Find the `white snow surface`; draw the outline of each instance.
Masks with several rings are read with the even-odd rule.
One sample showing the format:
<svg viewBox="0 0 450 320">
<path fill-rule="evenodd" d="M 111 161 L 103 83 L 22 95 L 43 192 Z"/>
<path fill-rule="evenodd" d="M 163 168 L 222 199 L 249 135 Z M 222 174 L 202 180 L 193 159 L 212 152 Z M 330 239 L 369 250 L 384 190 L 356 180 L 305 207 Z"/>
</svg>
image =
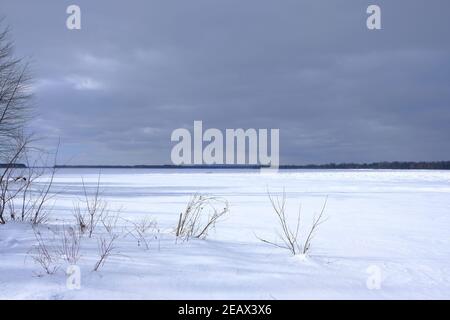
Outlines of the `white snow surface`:
<svg viewBox="0 0 450 320">
<path fill-rule="evenodd" d="M 48 275 L 33 261 L 31 248 L 37 243 L 30 223 L 10 222 L 0 226 L 0 299 L 450 299 L 450 171 L 330 170 L 288 170 L 273 174 L 261 174 L 257 171 L 233 170 L 186 170 L 108 169 L 101 172 L 102 195 L 112 208 L 121 208 L 120 229 L 127 230 L 126 220 L 136 221 L 145 217 L 157 220 L 161 232 L 149 239 L 150 249 L 146 250 L 124 231 L 117 240 L 115 253 L 98 272 L 91 271 L 98 257 L 96 233 L 92 239 L 83 236 L 79 264 L 81 271 L 81 289 L 72 290 L 66 286 L 66 263 L 62 262 L 56 274 Z M 300 203 L 302 207 L 302 237 L 328 197 L 325 214 L 328 219 L 316 233 L 309 256 L 293 256 L 287 251 L 262 242 L 257 237 L 277 242 L 278 224 L 267 195 L 267 191 L 280 196 L 284 189 L 287 196 L 287 213 L 295 221 Z M 175 242 L 173 230 L 190 197 L 193 193 L 204 193 L 222 197 L 230 202 L 230 212 L 204 240 L 194 239 L 188 242 Z M 62 169 L 57 172 L 52 191 L 56 193 L 49 222 L 39 227 L 43 235 L 51 235 L 53 229 L 73 223 L 72 206 L 83 197 L 82 178 L 89 188 L 95 187 L 99 170 L 75 169 Z M 374 276 L 380 276 L 379 289 L 366 285 Z"/>
</svg>

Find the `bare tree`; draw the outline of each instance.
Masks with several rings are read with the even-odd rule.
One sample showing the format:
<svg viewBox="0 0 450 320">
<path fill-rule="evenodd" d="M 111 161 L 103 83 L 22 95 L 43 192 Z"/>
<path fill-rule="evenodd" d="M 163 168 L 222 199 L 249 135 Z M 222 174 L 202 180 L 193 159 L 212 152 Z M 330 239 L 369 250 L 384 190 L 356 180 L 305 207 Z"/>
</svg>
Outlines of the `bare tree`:
<svg viewBox="0 0 450 320">
<path fill-rule="evenodd" d="M 28 65 L 21 59 L 13 57 L 13 43 L 10 39 L 10 31 L 8 27 L 2 27 L 2 22 L 0 19 L 0 150 L 3 155 L 16 151 L 16 140 L 23 130 L 25 123 L 30 117 L 30 107 L 31 91 L 30 89 L 31 79 L 28 72 Z"/>
<path fill-rule="evenodd" d="M 12 204 L 8 203 L 21 191 L 18 187 L 11 191 L 10 182 L 14 180 L 13 175 L 27 150 L 30 139 L 24 132 L 24 127 L 26 122 L 30 117 L 31 92 L 30 87 L 30 77 L 28 71 L 28 65 L 21 59 L 15 58 L 13 54 L 13 44 L 9 36 L 10 32 L 8 27 L 3 27 L 0 19 L 0 161 L 3 170 L 0 175 L 0 225 L 6 222 L 4 215 L 5 209 Z"/>
</svg>

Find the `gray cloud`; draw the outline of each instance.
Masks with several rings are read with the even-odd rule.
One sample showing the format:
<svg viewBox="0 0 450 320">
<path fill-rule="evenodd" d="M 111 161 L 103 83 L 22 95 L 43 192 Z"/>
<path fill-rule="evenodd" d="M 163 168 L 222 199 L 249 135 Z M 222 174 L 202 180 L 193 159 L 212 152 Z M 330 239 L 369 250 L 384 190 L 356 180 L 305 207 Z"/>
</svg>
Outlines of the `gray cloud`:
<svg viewBox="0 0 450 320">
<path fill-rule="evenodd" d="M 170 163 L 170 132 L 179 127 L 192 126 L 194 120 L 203 120 L 206 127 L 229 128 L 281 128 L 281 163 L 399 160 L 450 160 L 450 90 L 450 44 L 447 39 L 450 28 L 449 12 L 450 2 L 443 0 L 362 1 L 358 0 L 338 1 L 238 1 L 234 0 L 150 1 L 115 2 L 109 1 L 75 1 L 82 9 L 82 31 L 68 31 L 65 27 L 65 8 L 74 1 L 43 1 L 1 0 L 1 12 L 12 27 L 18 54 L 31 57 L 35 82 L 37 116 L 33 124 L 34 129 L 47 139 L 48 146 L 60 137 L 62 162 L 120 164 Z M 382 7 L 383 31 L 370 32 L 365 27 L 365 8 L 374 1 Z"/>
</svg>

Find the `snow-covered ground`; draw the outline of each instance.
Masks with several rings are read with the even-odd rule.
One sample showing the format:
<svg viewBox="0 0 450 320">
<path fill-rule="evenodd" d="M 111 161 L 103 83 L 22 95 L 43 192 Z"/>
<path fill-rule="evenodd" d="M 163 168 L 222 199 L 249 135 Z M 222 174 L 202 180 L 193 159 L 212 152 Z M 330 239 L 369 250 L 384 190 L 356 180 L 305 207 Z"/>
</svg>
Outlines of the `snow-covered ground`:
<svg viewBox="0 0 450 320">
<path fill-rule="evenodd" d="M 103 196 L 112 208 L 121 208 L 121 218 L 117 228 L 123 231 L 116 241 L 114 254 L 98 272 L 92 271 L 97 258 L 97 233 L 90 239 L 84 235 L 81 244 L 81 257 L 77 265 L 81 268 L 81 289 L 72 290 L 66 286 L 66 263 L 61 260 L 59 270 L 53 275 L 46 275 L 33 259 L 33 246 L 37 244 L 30 224 L 13 222 L 0 226 L 0 299 L 7 299 L 250 299 L 383 299 L 450 298 L 450 171 L 284 171 L 274 175 L 243 171 L 103 170 L 101 177 Z M 328 201 L 325 213 L 328 219 L 319 229 L 308 257 L 293 256 L 287 251 L 262 242 L 257 237 L 275 241 L 278 228 L 276 217 L 267 196 L 267 190 L 274 194 L 281 194 L 284 188 L 287 195 L 287 213 L 295 220 L 300 202 L 302 206 L 302 236 L 328 196 Z M 228 199 L 231 211 L 205 239 L 176 243 L 172 231 L 192 193 L 208 193 Z M 52 191 L 58 192 L 48 225 L 39 226 L 40 233 L 50 239 L 56 230 L 73 222 L 72 208 L 83 196 L 81 177 L 89 188 L 96 185 L 98 170 L 65 169 L 58 171 Z M 128 220 L 138 221 L 145 217 L 155 219 L 159 227 L 148 238 L 151 247 L 147 250 L 130 235 Z"/>
</svg>

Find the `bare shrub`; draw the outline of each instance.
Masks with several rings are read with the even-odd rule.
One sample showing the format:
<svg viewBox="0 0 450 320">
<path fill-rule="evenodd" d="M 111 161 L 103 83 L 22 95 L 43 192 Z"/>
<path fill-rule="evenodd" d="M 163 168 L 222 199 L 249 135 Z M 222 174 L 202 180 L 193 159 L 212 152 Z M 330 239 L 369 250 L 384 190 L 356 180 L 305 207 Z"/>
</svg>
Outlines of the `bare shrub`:
<svg viewBox="0 0 450 320">
<path fill-rule="evenodd" d="M 58 251 L 55 246 L 46 242 L 48 240 L 44 238 L 40 230 L 33 228 L 33 230 L 37 244 L 33 246 L 31 250 L 31 254 L 32 258 L 45 272 L 45 273 L 50 275 L 55 273 L 58 270 L 59 266 L 57 263 L 59 259 L 59 255 Z"/>
<path fill-rule="evenodd" d="M 76 265 L 80 257 L 80 249 L 82 236 L 81 232 L 77 229 L 72 227 L 63 227 L 61 235 L 61 241 L 60 254 L 66 262 L 72 265 Z"/>
<path fill-rule="evenodd" d="M 5 224 L 7 218 L 8 210 L 14 210 L 14 204 L 11 204 L 11 201 L 14 201 L 23 189 L 23 184 L 16 180 L 15 176 L 21 169 L 17 169 L 18 162 L 23 156 L 26 151 L 28 141 L 24 139 L 15 139 L 17 144 L 14 148 L 14 150 L 10 150 L 10 153 L 6 155 L 1 154 L 0 161 L 6 161 L 6 167 L 1 170 L 0 179 L 0 224 Z M 9 216 L 14 219 L 16 215 L 14 211 L 10 211 Z"/>
<path fill-rule="evenodd" d="M 107 210 L 106 210 L 104 214 L 101 217 L 101 222 L 104 228 L 108 234 L 112 234 L 117 227 L 118 220 L 120 219 L 120 210 L 114 212 Z"/>
<path fill-rule="evenodd" d="M 198 238 L 202 239 L 206 238 L 210 229 L 215 227 L 217 221 L 229 212 L 229 207 L 228 202 L 224 199 L 212 196 L 195 194 L 190 200 L 184 212 L 180 213 L 178 223 L 175 232 L 177 239 L 182 239 L 183 241 L 187 241 L 192 238 Z"/>
<path fill-rule="evenodd" d="M 326 199 L 318 216 L 313 218 L 312 224 L 303 243 L 301 242 L 300 238 L 301 216 L 301 206 L 299 207 L 299 211 L 296 218 L 296 221 L 293 225 L 289 220 L 289 218 L 286 214 L 286 194 L 284 190 L 280 200 L 279 196 L 273 197 L 268 191 L 268 195 L 273 209 L 276 215 L 281 231 L 277 233 L 279 239 L 281 243 L 266 240 L 258 237 L 258 239 L 265 243 L 288 250 L 294 255 L 301 254 L 306 255 L 309 251 L 311 247 L 311 243 L 319 226 L 327 220 L 324 216 L 327 200 Z"/>
<path fill-rule="evenodd" d="M 73 215 L 75 219 L 76 223 L 76 225 L 80 233 L 83 234 L 85 233 L 88 227 L 88 224 L 86 215 L 82 213 L 80 206 L 77 202 L 73 207 Z"/>
<path fill-rule="evenodd" d="M 92 196 L 89 196 L 83 179 L 83 188 L 85 196 L 85 200 L 86 208 L 88 216 L 88 228 L 89 238 L 91 238 L 94 230 L 104 214 L 107 208 L 107 203 L 102 200 L 100 192 L 100 179 L 101 175 L 99 173 L 98 177 L 96 187 Z"/>
<path fill-rule="evenodd" d="M 100 267 L 102 267 L 110 256 L 114 254 L 112 253 L 117 249 L 114 245 L 115 240 L 118 238 L 118 234 L 107 234 L 109 235 L 105 237 L 101 236 L 98 240 L 98 248 L 99 258 L 94 267 L 93 271 L 98 271 Z"/>
<path fill-rule="evenodd" d="M 37 224 L 43 223 L 47 221 L 50 212 L 50 208 L 46 204 L 58 194 L 52 194 L 50 193 L 53 183 L 56 172 L 56 168 L 54 166 L 51 170 L 49 179 L 41 182 L 41 186 L 38 191 L 35 190 L 36 196 L 35 194 L 34 200 L 31 205 L 28 211 L 31 217 L 31 222 L 36 225 Z M 35 181 L 34 179 L 31 181 Z"/>
<path fill-rule="evenodd" d="M 101 222 L 106 220 L 109 215 L 107 202 L 103 200 L 100 190 L 100 179 L 101 175 L 99 173 L 95 189 L 91 195 L 88 191 L 83 178 L 82 182 L 84 197 L 82 201 L 83 206 L 78 203 L 74 204 L 73 215 L 76 221 L 77 226 L 82 234 L 86 232 L 91 239 L 93 234 L 93 233 L 97 226 Z"/>
<path fill-rule="evenodd" d="M 10 217 L 11 220 L 15 222 L 17 214 L 15 202 L 13 201 L 8 201 L 7 204 Z"/>
<path fill-rule="evenodd" d="M 158 225 L 156 221 L 148 218 L 144 218 L 137 221 L 129 221 L 133 227 L 128 233 L 135 238 L 139 247 L 142 245 L 148 250 L 150 248 L 149 241 L 149 237 L 152 236 L 156 238 L 155 234 L 155 230 L 159 233 Z"/>
<path fill-rule="evenodd" d="M 54 198 L 57 194 L 51 192 L 56 170 L 54 166 L 50 169 L 46 168 L 48 163 L 47 159 L 39 161 L 35 161 L 30 165 L 26 160 L 27 166 L 24 168 L 14 168 L 8 169 L 3 172 L 4 176 L 0 177 L 0 223 L 2 223 L 1 218 L 6 212 L 12 220 L 28 221 L 35 225 L 40 223 L 47 222 L 51 209 L 48 205 L 49 201 Z M 33 153 L 30 147 L 22 155 L 23 159 L 27 160 L 29 156 L 40 157 L 45 153 L 35 150 Z M 48 178 L 44 179 L 45 174 L 50 170 L 50 174 Z M 53 164 L 56 164 L 57 150 L 56 152 Z"/>
<path fill-rule="evenodd" d="M 32 196 L 32 185 L 35 180 L 41 175 L 37 174 L 33 168 L 36 166 L 35 162 L 31 167 L 29 161 L 27 161 L 27 170 L 21 175 L 23 179 L 24 186 L 23 187 L 22 193 L 20 197 L 19 204 L 19 210 L 17 213 L 17 219 L 20 219 L 22 221 L 31 220 L 33 199 Z M 11 202 L 14 203 L 14 201 Z"/>
<path fill-rule="evenodd" d="M 327 218 L 323 218 L 323 214 L 325 210 L 327 203 L 327 198 L 324 202 L 323 206 L 318 216 L 313 218 L 313 221 L 311 226 L 307 235 L 307 237 L 303 245 L 303 254 L 307 254 L 309 251 L 311 247 L 311 243 L 314 237 L 319 226 L 327 220 Z"/>
</svg>

